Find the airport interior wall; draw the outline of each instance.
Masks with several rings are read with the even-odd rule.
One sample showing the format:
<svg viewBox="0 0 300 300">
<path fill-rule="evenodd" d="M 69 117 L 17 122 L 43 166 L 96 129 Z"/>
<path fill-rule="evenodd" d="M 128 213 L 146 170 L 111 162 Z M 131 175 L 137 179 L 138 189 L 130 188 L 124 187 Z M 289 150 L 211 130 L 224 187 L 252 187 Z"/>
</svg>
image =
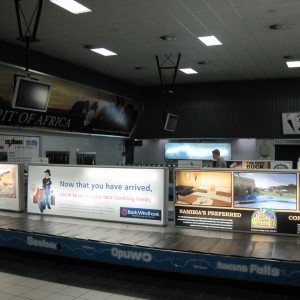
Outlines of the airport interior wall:
<svg viewBox="0 0 300 300">
<path fill-rule="evenodd" d="M 161 88 L 148 88 L 144 90 L 143 97 L 145 108 L 143 117 L 140 121 L 134 133 L 134 138 L 142 138 L 146 139 L 157 138 L 186 138 L 190 139 L 201 138 L 213 139 L 218 138 L 283 138 L 282 127 L 282 113 L 300 111 L 300 79 L 272 79 L 268 80 L 257 80 L 247 81 L 202 83 L 174 86 L 174 94 L 166 95 L 161 92 Z M 175 132 L 164 131 L 164 117 L 166 112 L 177 114 L 179 118 Z"/>
</svg>

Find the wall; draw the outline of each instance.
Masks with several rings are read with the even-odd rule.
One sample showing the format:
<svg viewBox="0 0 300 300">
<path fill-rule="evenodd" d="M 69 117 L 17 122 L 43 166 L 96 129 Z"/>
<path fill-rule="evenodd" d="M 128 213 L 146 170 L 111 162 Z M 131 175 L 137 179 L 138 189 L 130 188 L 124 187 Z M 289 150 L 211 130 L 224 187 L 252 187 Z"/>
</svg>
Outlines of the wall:
<svg viewBox="0 0 300 300">
<path fill-rule="evenodd" d="M 300 112 L 300 79 L 275 79 L 273 80 L 262 80 L 227 82 L 203 83 L 174 86 L 174 95 L 165 95 L 161 93 L 160 88 L 149 88 L 143 90 L 144 108 L 144 113 L 134 133 L 133 138 L 156 139 L 191 138 L 189 139 L 210 138 L 279 138 L 283 138 L 281 116 L 282 112 Z M 180 115 L 175 133 L 164 130 L 164 115 L 166 111 Z"/>
<path fill-rule="evenodd" d="M 124 140 L 120 138 L 95 136 L 71 134 L 58 133 L 60 134 L 44 132 L 39 132 L 23 130 L 22 131 L 18 130 L 5 129 L 1 128 L 1 134 L 13 135 L 40 136 L 41 146 L 40 153 L 40 157 L 46 157 L 46 151 L 66 151 L 70 152 L 70 164 L 76 164 L 76 154 L 77 150 L 81 152 L 96 152 L 96 165 L 109 165 L 124 164 L 125 160 L 124 151 Z"/>
<path fill-rule="evenodd" d="M 153 139 L 171 140 L 176 139 L 224 139 L 231 140 L 233 144 L 233 159 L 258 159 L 260 146 L 266 138 L 270 147 L 270 158 L 274 160 L 274 152 L 273 139 L 283 138 L 282 131 L 281 112 L 295 112 L 300 111 L 300 83 L 299 79 L 284 79 L 204 83 L 174 86 L 175 94 L 169 96 L 162 94 L 160 87 L 139 89 L 120 81 L 47 56 L 31 51 L 31 68 L 37 71 L 94 87 L 110 92 L 134 98 L 139 98 L 144 101 L 145 107 L 144 112 L 134 131 L 132 138 L 143 139 L 144 143 L 143 147 L 134 147 L 134 163 L 164 163 L 163 141 L 159 142 Z M 51 138 L 45 133 L 43 140 L 49 151 L 59 147 L 65 148 L 69 142 L 72 150 L 77 149 L 78 141 L 81 141 L 79 151 L 95 151 L 102 154 L 104 163 L 123 163 L 123 158 L 123 141 L 112 141 L 112 146 L 105 137 L 89 137 L 86 146 L 86 137 L 72 136 L 66 137 L 60 134 L 54 134 Z M 0 61 L 15 65 L 24 66 L 25 58 L 25 48 L 11 45 L 0 40 Z M 169 111 L 179 115 L 179 120 L 175 133 L 163 131 L 165 113 Z M 63 146 L 55 145 L 50 141 L 53 137 L 57 138 Z M 244 140 L 249 140 L 244 147 Z M 115 148 L 119 149 L 115 154 Z"/>
<path fill-rule="evenodd" d="M 85 152 L 96 152 L 96 165 L 109 165 L 124 164 L 123 145 L 123 140 L 119 138 L 107 137 L 101 137 L 73 135 L 55 135 L 43 134 L 42 139 L 42 157 L 46 157 L 45 156 L 46 151 L 70 151 L 70 164 L 76 164 L 76 151 Z"/>
</svg>

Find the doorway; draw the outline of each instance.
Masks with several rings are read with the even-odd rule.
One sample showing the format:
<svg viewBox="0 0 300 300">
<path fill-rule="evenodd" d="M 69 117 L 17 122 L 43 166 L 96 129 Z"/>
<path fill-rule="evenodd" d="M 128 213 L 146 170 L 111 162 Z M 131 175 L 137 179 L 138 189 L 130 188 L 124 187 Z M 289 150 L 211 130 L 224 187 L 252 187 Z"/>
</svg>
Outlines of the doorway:
<svg viewBox="0 0 300 300">
<path fill-rule="evenodd" d="M 290 145 L 275 145 L 275 160 L 292 161 L 293 163 L 293 169 L 297 169 L 297 164 L 298 160 L 300 157 L 300 145 L 292 145 L 288 144 Z"/>
</svg>

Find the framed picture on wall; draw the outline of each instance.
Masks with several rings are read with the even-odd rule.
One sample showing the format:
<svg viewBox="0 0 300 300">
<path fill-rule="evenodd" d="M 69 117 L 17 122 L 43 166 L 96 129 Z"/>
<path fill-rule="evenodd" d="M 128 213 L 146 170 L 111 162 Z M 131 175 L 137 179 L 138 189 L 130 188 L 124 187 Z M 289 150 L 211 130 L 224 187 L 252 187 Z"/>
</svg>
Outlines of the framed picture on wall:
<svg viewBox="0 0 300 300">
<path fill-rule="evenodd" d="M 282 118 L 283 134 L 290 135 L 299 135 L 300 133 L 300 112 L 289 112 L 285 113 L 282 113 Z"/>
</svg>

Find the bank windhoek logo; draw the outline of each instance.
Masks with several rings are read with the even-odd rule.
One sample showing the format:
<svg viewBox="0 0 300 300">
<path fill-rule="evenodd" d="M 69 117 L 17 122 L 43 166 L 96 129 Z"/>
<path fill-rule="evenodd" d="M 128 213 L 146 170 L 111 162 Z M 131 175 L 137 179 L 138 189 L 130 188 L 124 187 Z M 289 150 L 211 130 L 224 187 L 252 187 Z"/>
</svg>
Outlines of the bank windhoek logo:
<svg viewBox="0 0 300 300">
<path fill-rule="evenodd" d="M 264 208 L 260 208 L 253 213 L 251 219 L 251 229 L 258 229 L 277 230 L 277 219 L 275 211 L 271 209 Z"/>
<path fill-rule="evenodd" d="M 127 209 L 123 208 L 121 210 L 121 216 L 125 216 L 124 217 L 128 215 L 128 213 Z"/>
</svg>

